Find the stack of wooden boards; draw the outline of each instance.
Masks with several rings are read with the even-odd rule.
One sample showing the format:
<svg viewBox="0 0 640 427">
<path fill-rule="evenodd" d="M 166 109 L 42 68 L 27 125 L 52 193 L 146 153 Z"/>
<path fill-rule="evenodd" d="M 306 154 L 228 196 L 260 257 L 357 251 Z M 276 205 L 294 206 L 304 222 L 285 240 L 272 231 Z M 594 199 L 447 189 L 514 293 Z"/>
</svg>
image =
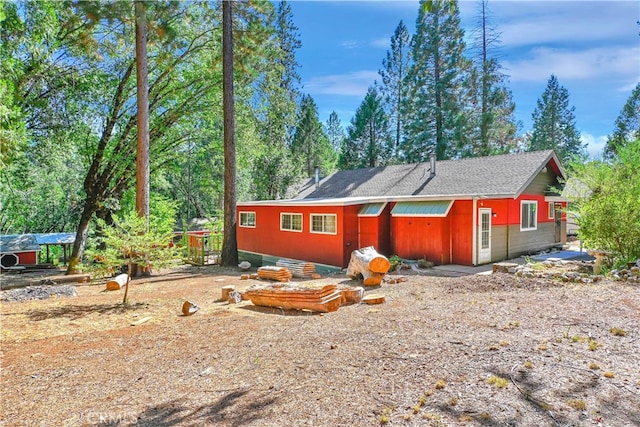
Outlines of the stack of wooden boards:
<svg viewBox="0 0 640 427">
<path fill-rule="evenodd" d="M 289 269 L 294 277 L 305 278 L 312 278 L 315 274 L 315 264 L 310 262 L 292 260 L 288 259 L 280 259 L 276 262 L 276 266 L 280 267 L 284 267 Z"/>
<path fill-rule="evenodd" d="M 285 309 L 290 309 L 307 310 L 319 312 L 332 312 L 338 310 L 343 300 L 343 295 L 336 285 L 326 285 L 320 288 L 306 287 L 293 284 L 273 284 L 265 286 L 263 285 L 253 286 L 246 290 L 243 296 L 250 300 L 253 304 L 258 306 L 277 307 Z"/>
<path fill-rule="evenodd" d="M 292 273 L 287 267 L 269 266 L 258 267 L 257 273 L 259 278 L 273 280 L 281 282 L 288 282 L 292 277 Z"/>
</svg>

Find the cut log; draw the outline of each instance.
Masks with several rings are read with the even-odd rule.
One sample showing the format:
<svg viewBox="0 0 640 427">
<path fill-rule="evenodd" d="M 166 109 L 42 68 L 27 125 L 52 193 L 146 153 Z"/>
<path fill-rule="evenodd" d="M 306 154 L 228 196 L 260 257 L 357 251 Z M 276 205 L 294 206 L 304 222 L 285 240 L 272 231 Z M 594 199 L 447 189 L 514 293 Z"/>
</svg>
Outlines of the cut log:
<svg viewBox="0 0 640 427">
<path fill-rule="evenodd" d="M 119 290 L 123 288 L 127 283 L 128 275 L 123 273 L 109 280 L 106 284 L 106 290 L 112 291 L 115 290 Z"/>
<path fill-rule="evenodd" d="M 189 301 L 185 301 L 183 304 L 182 308 L 182 312 L 184 316 L 188 316 L 192 315 L 199 310 L 199 307 Z"/>
<path fill-rule="evenodd" d="M 221 289 L 221 301 L 228 301 L 229 297 L 229 293 L 235 290 L 235 286 L 231 285 L 226 285 L 228 286 L 223 286 Z"/>
<path fill-rule="evenodd" d="M 315 272 L 315 264 L 309 262 L 292 260 L 290 259 L 281 259 L 276 262 L 276 266 L 280 267 L 284 267 L 288 269 L 292 272 L 293 277 L 306 278 L 310 278 Z"/>
<path fill-rule="evenodd" d="M 257 274 L 259 278 L 273 280 L 281 282 L 288 282 L 292 277 L 292 275 L 288 268 L 275 266 L 266 266 L 258 268 Z"/>
<path fill-rule="evenodd" d="M 352 304 L 361 302 L 361 300 L 364 294 L 364 288 L 360 287 L 349 287 L 341 289 L 342 297 L 342 304 Z"/>
<path fill-rule="evenodd" d="M 372 246 L 359 249 L 352 252 L 346 275 L 352 278 L 358 278 L 361 274 L 364 285 L 371 286 L 380 285 L 386 273 L 390 267 L 390 262 L 386 257 L 378 253 Z"/>
<path fill-rule="evenodd" d="M 385 302 L 385 296 L 380 294 L 370 294 L 361 299 L 363 303 L 372 305 L 376 304 L 381 304 Z"/>
<path fill-rule="evenodd" d="M 290 284 L 286 285 L 276 285 L 253 287 L 249 288 L 245 293 L 254 305 L 262 306 L 277 307 L 285 309 L 290 309 L 307 310 L 319 312 L 332 312 L 337 310 L 342 302 L 342 293 L 338 290 L 336 285 L 326 285 L 321 288 L 314 288 L 300 287 Z"/>
</svg>

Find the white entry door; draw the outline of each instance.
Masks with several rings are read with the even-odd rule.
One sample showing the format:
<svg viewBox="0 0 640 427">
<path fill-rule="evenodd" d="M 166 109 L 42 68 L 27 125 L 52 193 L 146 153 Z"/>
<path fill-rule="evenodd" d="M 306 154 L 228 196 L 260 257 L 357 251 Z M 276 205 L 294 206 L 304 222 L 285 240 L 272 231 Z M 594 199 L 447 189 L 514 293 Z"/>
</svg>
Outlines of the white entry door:
<svg viewBox="0 0 640 427">
<path fill-rule="evenodd" d="M 479 225 L 478 232 L 479 230 L 478 243 L 478 264 L 483 264 L 491 262 L 491 221 L 492 213 L 490 208 L 479 208 Z"/>
</svg>

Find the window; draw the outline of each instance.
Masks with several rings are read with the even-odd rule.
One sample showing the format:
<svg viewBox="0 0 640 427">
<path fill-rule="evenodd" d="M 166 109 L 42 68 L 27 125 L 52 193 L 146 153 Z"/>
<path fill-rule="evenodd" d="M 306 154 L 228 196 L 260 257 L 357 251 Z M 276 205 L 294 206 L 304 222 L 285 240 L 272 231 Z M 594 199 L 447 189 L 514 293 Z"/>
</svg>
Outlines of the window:
<svg viewBox="0 0 640 427">
<path fill-rule="evenodd" d="M 548 205 L 548 219 L 554 219 L 555 217 L 555 211 L 554 202 L 549 202 Z"/>
<path fill-rule="evenodd" d="M 528 231 L 537 229 L 537 201 L 521 201 L 521 231 Z"/>
<path fill-rule="evenodd" d="M 317 233 L 336 234 L 336 215 L 334 214 L 325 215 L 315 214 L 311 214 L 311 233 Z"/>
<path fill-rule="evenodd" d="M 288 213 L 281 213 L 280 219 L 281 225 L 281 230 L 292 231 L 297 231 L 302 232 L 302 214 Z"/>
<path fill-rule="evenodd" d="M 240 226 L 243 227 L 250 227 L 255 228 L 256 224 L 256 216 L 255 212 L 240 212 Z"/>
</svg>

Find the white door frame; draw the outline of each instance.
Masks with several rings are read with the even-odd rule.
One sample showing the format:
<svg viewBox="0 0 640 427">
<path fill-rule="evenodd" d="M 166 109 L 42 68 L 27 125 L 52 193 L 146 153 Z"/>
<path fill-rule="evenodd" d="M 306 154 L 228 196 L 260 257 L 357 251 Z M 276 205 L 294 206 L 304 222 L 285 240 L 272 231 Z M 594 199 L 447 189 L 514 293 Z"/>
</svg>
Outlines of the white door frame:
<svg viewBox="0 0 640 427">
<path fill-rule="evenodd" d="M 491 208 L 478 208 L 478 223 L 479 221 L 477 244 L 478 264 L 483 264 L 491 262 L 491 243 L 492 213 Z M 483 239 L 483 233 L 486 233 L 486 239 Z M 483 223 L 483 218 L 487 220 Z M 485 245 L 483 248 L 483 242 Z"/>
</svg>

